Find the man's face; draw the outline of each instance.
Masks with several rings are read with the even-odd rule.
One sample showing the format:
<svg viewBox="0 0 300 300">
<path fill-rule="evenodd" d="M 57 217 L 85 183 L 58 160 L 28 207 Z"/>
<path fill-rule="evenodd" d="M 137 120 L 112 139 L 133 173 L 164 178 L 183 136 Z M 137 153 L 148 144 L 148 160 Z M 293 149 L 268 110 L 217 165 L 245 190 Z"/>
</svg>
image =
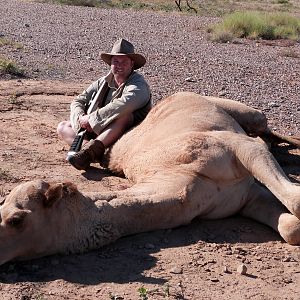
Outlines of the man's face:
<svg viewBox="0 0 300 300">
<path fill-rule="evenodd" d="M 111 70 L 114 75 L 118 75 L 123 77 L 126 78 L 129 76 L 132 71 L 134 63 L 128 56 L 124 55 L 125 56 L 113 56 L 111 60 Z"/>
</svg>

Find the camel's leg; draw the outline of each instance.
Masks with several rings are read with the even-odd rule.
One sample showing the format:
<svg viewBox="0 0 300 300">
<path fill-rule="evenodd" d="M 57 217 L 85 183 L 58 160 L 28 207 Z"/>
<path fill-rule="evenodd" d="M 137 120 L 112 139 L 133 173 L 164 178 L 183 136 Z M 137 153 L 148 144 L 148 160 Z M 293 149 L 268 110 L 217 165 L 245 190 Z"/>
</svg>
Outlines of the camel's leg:
<svg viewBox="0 0 300 300">
<path fill-rule="evenodd" d="M 250 107 L 242 103 L 233 100 L 222 98 L 207 96 L 202 96 L 206 99 L 220 107 L 224 110 L 239 123 L 240 126 L 249 134 L 254 136 L 258 136 L 264 133 L 268 130 L 267 127 L 267 120 L 264 114 L 259 110 Z"/>
<path fill-rule="evenodd" d="M 260 143 L 256 139 L 245 136 L 245 135 L 220 132 L 220 139 L 226 140 L 226 144 L 229 145 L 235 154 L 237 159 L 248 171 L 254 177 L 264 185 L 288 208 L 288 210 L 298 218 L 300 218 L 300 185 L 296 183 L 292 183 L 285 174 L 273 155 L 269 152 L 265 144 Z"/>
<path fill-rule="evenodd" d="M 278 232 L 284 240 L 290 244 L 295 245 L 300 245 L 300 220 L 295 216 L 289 213 L 287 210 L 270 191 L 263 187 L 255 183 L 252 187 L 250 191 L 248 201 L 244 208 L 241 210 L 240 214 L 253 219 L 267 225 L 271 227 Z"/>
<path fill-rule="evenodd" d="M 211 102 L 222 108 L 224 110 L 237 121 L 242 128 L 246 131 L 246 133 L 252 136 L 260 136 L 268 142 L 276 142 L 281 143 L 285 142 L 298 148 L 300 148 L 300 138 L 295 136 L 291 137 L 282 135 L 276 132 L 270 130 L 267 125 L 267 120 L 265 115 L 259 110 L 250 107 L 242 103 L 232 100 L 228 99 L 209 96 L 202 96 Z"/>
</svg>

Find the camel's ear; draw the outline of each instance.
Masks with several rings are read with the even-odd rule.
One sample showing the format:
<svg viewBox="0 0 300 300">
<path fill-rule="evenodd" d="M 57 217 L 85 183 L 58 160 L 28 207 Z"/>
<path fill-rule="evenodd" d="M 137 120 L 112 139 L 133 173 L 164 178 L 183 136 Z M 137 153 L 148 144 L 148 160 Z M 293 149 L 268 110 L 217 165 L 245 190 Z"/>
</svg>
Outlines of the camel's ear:
<svg viewBox="0 0 300 300">
<path fill-rule="evenodd" d="M 69 182 L 63 182 L 65 183 L 51 184 L 45 194 L 44 205 L 46 207 L 51 207 L 56 201 L 60 200 L 64 197 L 70 196 L 74 195 L 77 191 L 76 187 L 73 183 Z"/>
</svg>

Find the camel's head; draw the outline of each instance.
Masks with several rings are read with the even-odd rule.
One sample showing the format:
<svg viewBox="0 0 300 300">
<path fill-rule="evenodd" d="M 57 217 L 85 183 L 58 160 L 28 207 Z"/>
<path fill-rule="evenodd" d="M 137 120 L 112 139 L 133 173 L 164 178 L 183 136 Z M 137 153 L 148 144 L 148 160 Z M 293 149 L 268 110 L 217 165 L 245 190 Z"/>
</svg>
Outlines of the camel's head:
<svg viewBox="0 0 300 300">
<path fill-rule="evenodd" d="M 57 226 L 58 221 L 56 215 L 59 215 L 59 203 L 62 198 L 65 199 L 74 195 L 74 193 L 79 193 L 74 185 L 68 183 L 50 184 L 40 180 L 25 183 L 18 186 L 12 190 L 0 207 L 0 265 L 11 260 L 18 259 L 26 259 L 38 257 L 42 255 L 46 255 L 51 254 L 53 247 L 57 242 L 55 226 Z M 53 214 L 54 210 L 58 212 Z"/>
</svg>

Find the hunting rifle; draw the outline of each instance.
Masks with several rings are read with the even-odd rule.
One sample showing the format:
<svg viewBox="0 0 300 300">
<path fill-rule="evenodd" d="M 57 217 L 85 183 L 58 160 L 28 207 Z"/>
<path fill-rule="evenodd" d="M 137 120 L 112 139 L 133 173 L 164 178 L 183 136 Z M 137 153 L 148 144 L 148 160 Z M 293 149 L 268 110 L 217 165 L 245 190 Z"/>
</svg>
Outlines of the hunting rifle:
<svg viewBox="0 0 300 300">
<path fill-rule="evenodd" d="M 80 151 L 84 138 L 88 130 L 81 128 L 78 133 L 75 137 L 73 141 L 67 154 L 66 160 L 69 161 L 70 157 L 71 157 L 79 151 Z M 88 115 L 94 111 L 95 111 L 98 105 L 98 99 L 106 81 L 104 80 L 101 86 L 98 90 L 97 93 L 95 91 L 93 94 L 85 109 L 86 114 Z"/>
</svg>

